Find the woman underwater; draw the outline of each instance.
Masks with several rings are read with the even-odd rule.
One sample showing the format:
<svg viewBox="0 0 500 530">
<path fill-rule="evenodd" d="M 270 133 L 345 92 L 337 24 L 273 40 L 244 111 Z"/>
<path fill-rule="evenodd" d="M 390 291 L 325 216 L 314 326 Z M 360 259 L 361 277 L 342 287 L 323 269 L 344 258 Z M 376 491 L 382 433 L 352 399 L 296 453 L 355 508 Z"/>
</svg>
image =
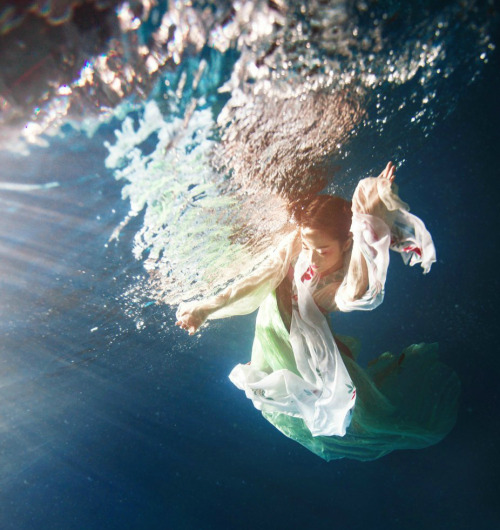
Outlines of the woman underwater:
<svg viewBox="0 0 500 530">
<path fill-rule="evenodd" d="M 231 379 L 276 428 L 326 460 L 348 457 L 363 460 L 376 459 L 395 449 L 426 447 L 440 441 L 454 425 L 460 384 L 455 373 L 437 359 L 436 345 L 411 345 L 397 358 L 386 352 L 365 370 L 356 363 L 349 338 L 335 337 L 327 317 L 331 311 L 372 310 L 382 303 L 390 250 L 400 252 L 406 264 L 420 263 L 426 274 L 435 260 L 435 251 L 431 236 L 420 219 L 410 213 L 393 189 L 396 168 L 390 162 L 377 178 L 366 178 L 359 182 L 351 203 L 335 196 L 318 195 L 307 202 L 293 207 L 293 216 L 298 229 L 288 237 L 265 265 L 254 274 L 210 299 L 183 304 L 178 308 L 176 324 L 192 334 L 207 320 L 249 313 L 259 308 L 250 364 L 236 366 L 230 374 Z"/>
</svg>

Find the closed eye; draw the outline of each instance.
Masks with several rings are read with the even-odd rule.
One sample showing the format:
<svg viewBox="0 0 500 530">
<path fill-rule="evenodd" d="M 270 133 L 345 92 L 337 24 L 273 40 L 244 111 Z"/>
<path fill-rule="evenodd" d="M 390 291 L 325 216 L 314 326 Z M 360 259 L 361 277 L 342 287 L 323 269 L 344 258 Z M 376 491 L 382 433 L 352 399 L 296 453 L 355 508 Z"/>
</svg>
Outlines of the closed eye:
<svg viewBox="0 0 500 530">
<path fill-rule="evenodd" d="M 331 251 L 326 249 L 313 249 L 315 250 L 311 250 L 317 254 L 317 255 L 324 256 L 328 255 Z M 306 251 L 312 251 L 306 246 L 302 246 L 302 249 Z"/>
<path fill-rule="evenodd" d="M 330 252 L 330 248 L 328 247 L 325 248 L 313 249 L 315 252 L 321 255 L 324 255 L 329 253 Z M 304 243 L 302 243 L 302 249 L 305 250 L 312 250 Z"/>
</svg>

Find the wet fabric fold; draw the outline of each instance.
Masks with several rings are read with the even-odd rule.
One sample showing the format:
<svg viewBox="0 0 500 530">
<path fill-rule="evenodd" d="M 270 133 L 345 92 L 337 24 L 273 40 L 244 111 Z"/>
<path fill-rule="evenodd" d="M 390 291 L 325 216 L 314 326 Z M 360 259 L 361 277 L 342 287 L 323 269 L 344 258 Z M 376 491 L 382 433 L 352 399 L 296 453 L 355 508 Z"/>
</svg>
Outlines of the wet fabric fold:
<svg viewBox="0 0 500 530">
<path fill-rule="evenodd" d="M 239 365 L 230 373 L 230 379 L 236 386 L 244 391 L 258 409 L 270 412 L 278 412 L 302 418 L 313 436 L 344 435 L 349 424 L 352 410 L 355 404 L 356 389 L 348 373 L 325 317 L 314 301 L 313 294 L 319 278 L 304 274 L 310 265 L 301 253 L 295 267 L 294 280 L 297 288 L 298 304 L 293 310 L 290 334 L 290 343 L 296 368 L 295 373 L 285 368 L 267 374 L 252 365 Z"/>
</svg>

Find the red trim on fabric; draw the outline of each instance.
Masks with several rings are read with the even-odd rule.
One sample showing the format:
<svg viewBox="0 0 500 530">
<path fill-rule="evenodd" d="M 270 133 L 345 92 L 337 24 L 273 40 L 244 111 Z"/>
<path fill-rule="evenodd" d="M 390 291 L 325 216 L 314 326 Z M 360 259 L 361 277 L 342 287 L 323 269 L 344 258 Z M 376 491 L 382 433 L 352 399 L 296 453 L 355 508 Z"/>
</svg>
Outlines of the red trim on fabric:
<svg viewBox="0 0 500 530">
<path fill-rule="evenodd" d="M 412 245 L 406 247 L 405 248 L 404 246 L 403 251 L 408 253 L 413 252 L 419 256 L 420 257 L 422 257 L 422 251 L 419 247 Z"/>
</svg>

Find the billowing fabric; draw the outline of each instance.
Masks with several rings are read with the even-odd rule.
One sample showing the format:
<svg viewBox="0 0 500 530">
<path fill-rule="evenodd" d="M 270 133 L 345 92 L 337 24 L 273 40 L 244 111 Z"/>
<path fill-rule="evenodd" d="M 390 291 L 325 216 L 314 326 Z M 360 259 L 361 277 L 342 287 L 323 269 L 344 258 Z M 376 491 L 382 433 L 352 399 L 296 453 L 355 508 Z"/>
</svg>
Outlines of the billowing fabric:
<svg viewBox="0 0 500 530">
<path fill-rule="evenodd" d="M 344 436 L 314 436 L 302 418 L 277 411 L 262 409 L 263 416 L 284 434 L 327 461 L 343 458 L 350 458 L 364 461 L 376 459 L 398 449 L 419 449 L 435 444 L 445 437 L 455 423 L 460 389 L 459 379 L 451 369 L 439 361 L 436 344 L 417 344 L 406 348 L 398 357 L 387 352 L 382 355 L 365 370 L 352 359 L 341 354 L 343 362 L 356 389 L 356 402 L 350 423 Z M 258 314 L 251 366 L 265 373 L 284 369 L 294 371 L 294 356 L 288 333 L 281 319 L 274 293 L 271 293 L 262 305 Z"/>
<path fill-rule="evenodd" d="M 293 258 L 297 256 L 300 251 L 300 243 L 298 231 L 294 231 L 286 237 L 281 247 L 276 250 L 267 262 L 262 265 L 255 273 L 229 287 L 217 296 L 203 303 L 204 308 L 213 309 L 208 319 L 218 319 L 247 314 L 251 313 L 257 309 L 269 294 L 277 288 L 287 273 Z M 198 305 L 198 300 L 181 306 L 187 307 L 191 304 Z"/>
<path fill-rule="evenodd" d="M 409 211 L 408 205 L 403 202 L 392 189 L 390 182 L 384 179 L 367 178 L 359 183 L 353 197 L 353 215 L 351 229 L 353 236 L 353 249 L 348 272 L 335 296 L 335 300 L 338 310 L 345 312 L 355 310 L 371 310 L 381 304 L 384 297 L 384 289 L 389 261 L 389 250 L 399 252 L 406 264 L 413 265 L 420 263 L 425 273 L 429 272 L 431 266 L 437 259 L 432 239 L 423 222 Z M 368 275 L 368 287 L 362 296 L 354 297 L 359 279 L 359 272 L 362 268 L 359 262 L 361 255 L 365 259 Z M 378 201 L 377 207 L 370 206 Z"/>
<path fill-rule="evenodd" d="M 344 364 L 339 351 L 326 320 L 313 299 L 313 292 L 319 278 L 309 277 L 305 279 L 305 273 L 310 265 L 301 253 L 295 267 L 294 278 L 298 296 L 298 305 L 293 310 L 289 340 L 293 353 L 293 371 L 284 366 L 269 373 L 252 363 L 248 365 L 238 365 L 230 374 L 231 381 L 251 399 L 257 409 L 268 412 L 278 412 L 303 419 L 310 433 L 314 436 L 344 435 L 350 421 L 351 411 L 355 403 L 356 390 Z"/>
</svg>

